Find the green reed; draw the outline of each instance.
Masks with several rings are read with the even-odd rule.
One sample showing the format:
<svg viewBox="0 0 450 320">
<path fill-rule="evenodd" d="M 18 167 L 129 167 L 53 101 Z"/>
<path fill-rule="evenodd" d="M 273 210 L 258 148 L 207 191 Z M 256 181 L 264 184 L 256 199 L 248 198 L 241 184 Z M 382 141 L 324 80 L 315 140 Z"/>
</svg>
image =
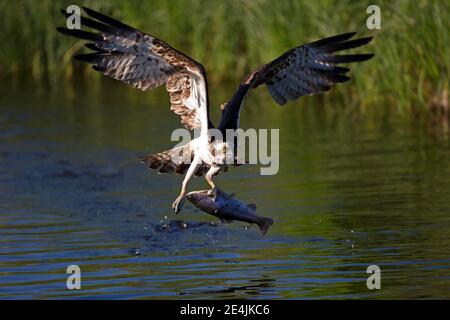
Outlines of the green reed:
<svg viewBox="0 0 450 320">
<path fill-rule="evenodd" d="M 237 83 L 249 70 L 273 59 L 288 49 L 317 38 L 355 30 L 361 35 L 375 35 L 375 42 L 360 52 L 374 52 L 377 56 L 369 62 L 353 67 L 352 76 L 355 80 L 349 85 L 339 86 L 336 94 L 348 104 L 362 108 L 388 105 L 403 110 L 419 110 L 442 104 L 448 106 L 450 59 L 449 35 L 450 25 L 450 1 L 375 1 L 382 9 L 382 29 L 378 31 L 367 30 L 365 23 L 367 18 L 366 7 L 373 2 L 342 0 L 320 0 L 310 1 L 288 0 L 279 1 L 251 0 L 206 1 L 202 0 L 162 0 L 140 1 L 101 0 L 97 1 L 80 1 L 79 5 L 85 5 L 109 14 L 149 33 L 161 38 L 200 61 L 206 66 L 210 80 L 214 83 L 226 82 Z M 29 78 L 55 87 L 62 81 L 70 81 L 77 77 L 96 79 L 101 78 L 86 67 L 72 61 L 72 55 L 83 48 L 83 42 L 65 38 L 55 31 L 55 27 L 64 25 L 65 21 L 59 10 L 77 2 L 73 1 L 31 0 L 12 1 L 0 0 L 1 23 L 0 76 L 4 81 L 13 78 Z"/>
</svg>

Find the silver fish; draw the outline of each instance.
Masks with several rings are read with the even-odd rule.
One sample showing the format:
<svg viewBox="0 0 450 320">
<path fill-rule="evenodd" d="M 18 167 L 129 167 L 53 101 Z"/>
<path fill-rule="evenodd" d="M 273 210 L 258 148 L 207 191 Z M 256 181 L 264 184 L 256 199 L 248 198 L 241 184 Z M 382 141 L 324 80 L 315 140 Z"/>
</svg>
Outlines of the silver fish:
<svg viewBox="0 0 450 320">
<path fill-rule="evenodd" d="M 194 191 L 187 194 L 186 196 L 189 201 L 198 208 L 203 211 L 218 218 L 225 223 L 229 223 L 236 220 L 258 225 L 262 234 L 265 235 L 267 232 L 269 227 L 273 224 L 273 220 L 270 218 L 263 217 L 256 215 L 256 205 L 252 204 L 246 204 L 218 189 L 213 191 L 209 190 Z"/>
</svg>

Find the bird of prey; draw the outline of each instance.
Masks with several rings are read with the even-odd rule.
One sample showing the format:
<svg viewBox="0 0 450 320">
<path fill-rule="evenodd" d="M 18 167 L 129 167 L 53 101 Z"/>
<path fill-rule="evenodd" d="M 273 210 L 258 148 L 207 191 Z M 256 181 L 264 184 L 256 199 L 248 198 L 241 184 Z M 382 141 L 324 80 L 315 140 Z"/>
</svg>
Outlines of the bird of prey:
<svg viewBox="0 0 450 320">
<path fill-rule="evenodd" d="M 238 129 L 240 112 L 245 98 L 251 89 L 266 85 L 271 96 L 277 104 L 282 105 L 301 97 L 325 92 L 336 84 L 351 80 L 346 74 L 349 70 L 339 64 L 365 61 L 371 58 L 374 54 L 335 54 L 340 51 L 360 47 L 369 43 L 373 39 L 369 37 L 351 40 L 355 32 L 337 35 L 299 46 L 289 50 L 274 60 L 258 68 L 246 76 L 230 100 L 222 106 L 222 115 L 218 127 L 214 126 L 209 116 L 209 104 L 207 78 L 205 68 L 198 62 L 155 37 L 91 9 L 83 8 L 88 17 L 81 17 L 80 21 L 82 26 L 95 30 L 95 32 L 74 29 L 58 28 L 60 33 L 89 41 L 85 46 L 95 52 L 76 55 L 74 59 L 91 64 L 95 70 L 144 91 L 150 90 L 164 84 L 170 96 L 171 110 L 180 116 L 182 125 L 189 130 L 200 129 L 200 135 L 185 145 L 140 158 L 150 168 L 162 173 L 170 173 L 185 174 L 180 193 L 172 206 L 176 213 L 180 212 L 191 176 L 204 176 L 213 191 L 217 190 L 213 178 L 221 171 L 227 171 L 227 163 L 238 165 L 235 155 L 236 141 L 229 141 L 212 138 L 210 130 L 216 128 L 225 136 L 226 129 Z M 69 16 L 63 9 L 63 15 Z"/>
</svg>

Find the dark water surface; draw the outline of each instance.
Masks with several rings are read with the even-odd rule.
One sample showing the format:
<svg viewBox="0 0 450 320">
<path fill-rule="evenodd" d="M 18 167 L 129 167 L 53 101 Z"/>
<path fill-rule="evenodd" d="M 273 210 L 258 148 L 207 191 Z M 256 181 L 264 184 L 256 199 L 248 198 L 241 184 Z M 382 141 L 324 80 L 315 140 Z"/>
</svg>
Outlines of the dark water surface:
<svg viewBox="0 0 450 320">
<path fill-rule="evenodd" d="M 33 89 L 16 91 L 3 87 L 0 104 L 0 298 L 187 298 L 284 298 L 450 298 L 450 144 L 446 133 L 435 134 L 428 126 L 418 124 L 405 117 L 357 115 L 342 107 L 322 108 L 319 99 L 309 98 L 302 103 L 279 108 L 264 95 L 262 99 L 250 98 L 240 120 L 244 128 L 280 128 L 280 172 L 274 176 L 260 176 L 258 165 L 236 168 L 216 179 L 225 191 L 236 192 L 239 199 L 258 205 L 258 214 L 274 218 L 275 223 L 264 238 L 255 227 L 239 223 L 224 225 L 187 204 L 181 215 L 175 215 L 170 207 L 180 188 L 182 177 L 155 174 L 136 161 L 136 156 L 164 150 L 171 146 L 170 133 L 179 126 L 179 120 L 168 109 L 168 101 L 162 92 L 149 94 L 110 85 L 101 88 L 76 88 L 69 92 L 46 95 Z M 369 291 L 366 286 L 366 268 L 374 263 L 382 269 L 382 290 Z M 82 290 L 66 289 L 66 267 L 73 264 L 79 265 L 82 273 Z M 206 188 L 205 180 L 196 178 L 190 190 Z M 187 228 L 180 227 L 174 220 L 187 222 Z M 213 99 L 214 109 L 225 100 Z"/>
</svg>

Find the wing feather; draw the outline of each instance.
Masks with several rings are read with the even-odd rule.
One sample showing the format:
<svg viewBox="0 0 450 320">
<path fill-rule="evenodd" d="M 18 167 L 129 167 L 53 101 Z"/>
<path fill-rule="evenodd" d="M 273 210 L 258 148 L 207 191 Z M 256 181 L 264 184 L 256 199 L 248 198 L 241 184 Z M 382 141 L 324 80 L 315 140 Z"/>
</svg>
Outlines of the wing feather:
<svg viewBox="0 0 450 320">
<path fill-rule="evenodd" d="M 290 50 L 277 59 L 259 69 L 252 77 L 253 81 L 252 87 L 255 88 L 261 84 L 265 84 L 269 86 L 277 85 L 278 92 L 283 96 L 284 100 L 277 96 L 271 95 L 277 103 L 291 100 L 295 100 L 302 96 L 320 93 L 329 90 L 334 84 L 348 81 L 349 77 L 341 74 L 350 70 L 337 65 L 343 63 L 361 62 L 369 59 L 374 56 L 370 54 L 337 55 L 333 54 L 338 51 L 350 49 L 365 45 L 373 39 L 369 37 L 354 40 L 346 41 L 356 33 L 349 33 L 313 42 Z M 296 82 L 297 78 L 301 80 L 300 83 Z M 271 94 L 273 90 L 268 89 Z"/>
<path fill-rule="evenodd" d="M 188 129 L 210 126 L 208 107 L 208 101 L 206 73 L 202 65 L 158 39 L 112 18 L 88 8 L 83 8 L 90 18 L 82 17 L 80 21 L 83 26 L 95 29 L 98 33 L 74 29 L 60 28 L 56 29 L 66 35 L 90 41 L 86 47 L 95 51 L 94 53 L 76 55 L 74 59 L 91 64 L 94 69 L 112 78 L 123 82 L 143 91 L 147 91 L 165 84 L 170 96 L 172 110 L 181 117 L 181 123 Z M 206 113 L 206 118 L 200 115 Z M 66 12 L 62 10 L 63 14 L 67 16 Z"/>
<path fill-rule="evenodd" d="M 269 93 L 277 104 L 283 105 L 300 97 L 322 93 L 328 90 L 338 83 L 342 83 L 351 80 L 346 74 L 349 69 L 338 64 L 364 61 L 373 58 L 373 54 L 362 54 L 336 55 L 335 53 L 344 50 L 352 49 L 366 45 L 371 41 L 373 37 L 367 37 L 354 40 L 349 40 L 357 33 L 351 32 L 318 40 L 289 50 L 273 61 L 260 67 L 248 75 L 241 84 L 222 112 L 222 118 L 218 128 L 222 130 L 239 128 L 239 114 L 245 98 L 251 88 L 256 88 L 263 84 L 267 86 Z"/>
</svg>

